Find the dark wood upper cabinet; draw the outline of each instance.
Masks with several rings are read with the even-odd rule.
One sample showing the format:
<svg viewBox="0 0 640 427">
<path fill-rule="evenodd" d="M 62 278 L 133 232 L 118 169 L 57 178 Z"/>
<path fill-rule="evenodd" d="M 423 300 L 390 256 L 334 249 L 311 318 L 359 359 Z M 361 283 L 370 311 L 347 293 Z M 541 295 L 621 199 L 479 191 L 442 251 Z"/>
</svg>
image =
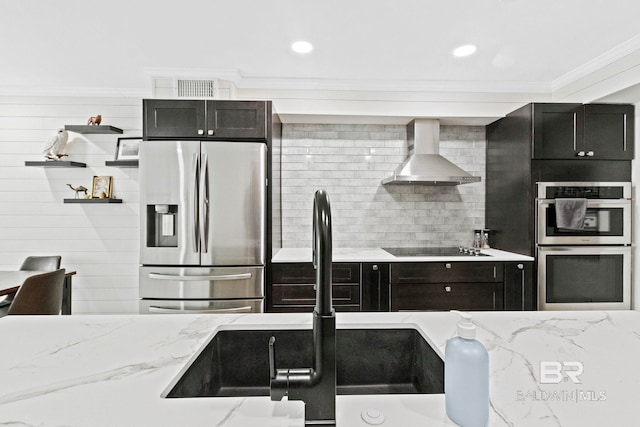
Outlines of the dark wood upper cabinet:
<svg viewBox="0 0 640 427">
<path fill-rule="evenodd" d="M 584 148 L 588 157 L 591 152 L 594 159 L 624 160 L 633 160 L 634 150 L 634 105 L 600 104 L 586 104 L 584 108 Z"/>
<path fill-rule="evenodd" d="M 186 138 L 220 140 L 246 140 L 267 141 L 267 106 L 265 101 L 176 100 L 152 99 L 144 99 L 143 104 L 143 134 L 145 139 L 162 138 Z"/>
<path fill-rule="evenodd" d="M 589 159 L 610 160 L 631 160 L 633 156 L 634 105 L 613 104 L 590 104 L 548 103 L 535 103 L 533 107 L 533 158 L 543 160 Z"/>
<path fill-rule="evenodd" d="M 575 158 L 578 148 L 582 146 L 582 135 L 583 121 L 582 104 L 549 103 L 551 104 L 533 104 L 533 150 L 535 159 L 566 159 Z"/>
<path fill-rule="evenodd" d="M 206 110 L 205 102 L 200 100 L 177 100 L 145 99 L 143 102 L 143 130 L 145 138 L 179 138 L 204 136 L 205 127 L 205 116 Z"/>
<path fill-rule="evenodd" d="M 258 101 L 207 101 L 207 136 L 209 136 L 225 139 L 230 138 L 239 138 L 257 140 L 261 140 L 266 138 L 266 107 L 264 102 Z"/>
</svg>

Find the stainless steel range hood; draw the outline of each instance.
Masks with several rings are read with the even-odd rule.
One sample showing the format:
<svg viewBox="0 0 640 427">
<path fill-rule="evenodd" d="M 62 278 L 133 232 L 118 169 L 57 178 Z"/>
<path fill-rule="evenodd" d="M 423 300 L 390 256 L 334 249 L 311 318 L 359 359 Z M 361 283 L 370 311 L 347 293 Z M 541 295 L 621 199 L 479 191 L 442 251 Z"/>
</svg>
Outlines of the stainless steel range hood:
<svg viewBox="0 0 640 427">
<path fill-rule="evenodd" d="M 440 155 L 439 150 L 439 143 L 440 125 L 439 120 L 431 119 L 414 119 L 407 126 L 407 138 L 409 146 L 409 157 L 394 171 L 392 175 L 382 180 L 382 185 L 395 184 L 436 185 L 446 186 L 480 182 L 480 177 L 471 175 Z"/>
</svg>

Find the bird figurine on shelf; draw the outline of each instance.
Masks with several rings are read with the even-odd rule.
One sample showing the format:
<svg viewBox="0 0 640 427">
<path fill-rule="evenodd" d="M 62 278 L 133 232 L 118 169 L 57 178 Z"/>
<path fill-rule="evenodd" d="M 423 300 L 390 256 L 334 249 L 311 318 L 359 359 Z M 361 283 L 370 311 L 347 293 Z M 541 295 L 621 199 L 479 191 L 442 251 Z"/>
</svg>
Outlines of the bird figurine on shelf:
<svg viewBox="0 0 640 427">
<path fill-rule="evenodd" d="M 85 197 L 87 195 L 87 191 L 88 189 L 81 185 L 77 187 L 73 187 L 71 184 L 65 184 L 68 186 L 74 191 L 75 191 L 75 198 L 78 199 L 79 197 L 79 193 L 84 192 Z"/>
<path fill-rule="evenodd" d="M 87 124 L 88 125 L 100 125 L 102 119 L 101 115 L 96 115 L 98 116 L 92 116 L 88 119 Z"/>
<path fill-rule="evenodd" d="M 56 134 L 49 139 L 43 151 L 43 153 L 48 161 L 57 161 L 61 159 L 61 157 L 67 156 L 67 154 L 64 154 L 64 150 L 67 144 L 68 140 L 68 132 L 63 128 L 59 128 Z"/>
</svg>

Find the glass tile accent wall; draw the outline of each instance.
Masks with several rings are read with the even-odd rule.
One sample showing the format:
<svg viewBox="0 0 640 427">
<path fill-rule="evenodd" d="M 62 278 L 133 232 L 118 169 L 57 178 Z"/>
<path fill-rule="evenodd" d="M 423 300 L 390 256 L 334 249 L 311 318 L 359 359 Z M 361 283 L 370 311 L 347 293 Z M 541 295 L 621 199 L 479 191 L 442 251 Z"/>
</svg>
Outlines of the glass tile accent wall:
<svg viewBox="0 0 640 427">
<path fill-rule="evenodd" d="M 333 224 L 333 243 L 335 248 L 472 245 L 473 229 L 484 226 L 485 130 L 483 126 L 440 126 L 440 154 L 470 173 L 482 177 L 482 182 L 449 187 L 410 185 L 381 186 L 381 182 L 407 157 L 406 125 L 284 124 L 282 139 L 282 247 L 311 247 L 313 193 L 318 189 L 325 189 L 330 196 Z"/>
</svg>

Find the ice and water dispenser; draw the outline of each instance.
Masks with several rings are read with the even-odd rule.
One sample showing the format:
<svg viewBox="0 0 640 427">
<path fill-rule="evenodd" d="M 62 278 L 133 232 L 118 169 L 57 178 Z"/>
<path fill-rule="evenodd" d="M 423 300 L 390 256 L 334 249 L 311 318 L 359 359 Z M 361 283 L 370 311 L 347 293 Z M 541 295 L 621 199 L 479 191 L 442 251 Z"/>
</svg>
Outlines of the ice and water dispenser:
<svg viewBox="0 0 640 427">
<path fill-rule="evenodd" d="M 177 222 L 178 209 L 178 205 L 161 204 L 155 205 L 147 205 L 147 247 L 178 247 L 178 230 L 176 226 Z"/>
</svg>

